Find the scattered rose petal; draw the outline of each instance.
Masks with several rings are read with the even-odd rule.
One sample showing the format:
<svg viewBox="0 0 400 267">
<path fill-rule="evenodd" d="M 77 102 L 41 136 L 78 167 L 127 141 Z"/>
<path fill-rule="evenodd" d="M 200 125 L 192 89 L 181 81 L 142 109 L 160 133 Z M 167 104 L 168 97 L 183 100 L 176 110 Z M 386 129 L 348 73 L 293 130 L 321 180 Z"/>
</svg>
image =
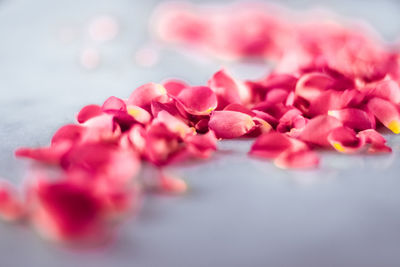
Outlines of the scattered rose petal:
<svg viewBox="0 0 400 267">
<path fill-rule="evenodd" d="M 250 131 L 255 125 L 253 119 L 248 115 L 240 112 L 230 111 L 214 111 L 211 116 L 209 123 L 209 128 L 214 131 L 217 137 L 227 139 L 236 138 L 242 136 Z"/>
<path fill-rule="evenodd" d="M 196 87 L 187 87 L 180 92 L 176 98 L 179 104 L 181 104 L 184 110 L 188 113 L 194 115 L 207 115 L 211 113 L 217 106 L 217 98 L 214 92 L 210 88 L 202 86 Z"/>
</svg>

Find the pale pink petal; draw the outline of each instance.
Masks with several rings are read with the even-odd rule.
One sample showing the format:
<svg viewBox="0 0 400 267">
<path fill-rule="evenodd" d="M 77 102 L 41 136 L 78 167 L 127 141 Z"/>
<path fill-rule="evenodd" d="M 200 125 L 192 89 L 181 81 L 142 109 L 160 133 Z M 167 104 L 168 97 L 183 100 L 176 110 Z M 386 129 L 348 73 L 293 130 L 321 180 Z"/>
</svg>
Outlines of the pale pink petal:
<svg viewBox="0 0 400 267">
<path fill-rule="evenodd" d="M 255 125 L 255 124 L 251 116 L 240 112 L 230 111 L 214 111 L 211 116 L 209 123 L 209 128 L 214 131 L 214 132 L 218 138 L 222 138 L 227 139 L 236 138 L 244 135 L 250 131 Z"/>
<path fill-rule="evenodd" d="M 153 100 L 156 100 L 162 97 L 166 97 L 167 96 L 167 92 L 165 88 L 160 84 L 152 83 L 148 83 L 146 84 L 141 86 L 134 90 L 127 101 L 126 102 L 127 105 L 131 105 L 138 106 L 145 109 L 150 112 L 150 107 Z"/>
<path fill-rule="evenodd" d="M 176 134 L 182 138 L 184 138 L 186 135 L 191 134 L 195 131 L 192 127 L 189 127 L 186 123 L 179 119 L 173 116 L 166 111 L 165 112 L 164 110 L 159 112 L 157 116 L 153 121 L 154 124 L 158 123 L 163 124 L 168 128 L 171 132 Z"/>
<path fill-rule="evenodd" d="M 117 139 L 121 135 L 121 130 L 118 125 L 114 120 L 114 116 L 109 114 L 103 114 L 103 115 L 95 117 L 86 121 L 86 122 L 82 124 L 85 128 L 84 133 L 82 137 L 82 142 L 94 142 L 107 140 L 109 141 Z"/>
<path fill-rule="evenodd" d="M 226 106 L 233 103 L 243 104 L 247 104 L 250 100 L 251 95 L 248 89 L 245 84 L 240 81 L 235 79 L 224 70 L 220 70 L 212 76 L 212 78 L 208 81 L 208 85 L 216 94 L 218 98 L 218 110 L 222 109 Z"/>
<path fill-rule="evenodd" d="M 129 105 L 128 107 L 127 105 L 127 113 L 140 123 L 144 124 L 148 124 L 151 121 L 152 117 L 150 113 L 144 109 L 138 106 Z"/>
</svg>

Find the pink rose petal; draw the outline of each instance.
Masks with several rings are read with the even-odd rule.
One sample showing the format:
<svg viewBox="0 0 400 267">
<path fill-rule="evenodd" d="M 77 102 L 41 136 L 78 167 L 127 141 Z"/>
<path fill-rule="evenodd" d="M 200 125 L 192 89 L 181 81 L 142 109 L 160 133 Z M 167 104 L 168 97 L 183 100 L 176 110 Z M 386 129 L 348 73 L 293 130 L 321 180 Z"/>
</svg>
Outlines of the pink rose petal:
<svg viewBox="0 0 400 267">
<path fill-rule="evenodd" d="M 145 109 L 150 112 L 150 106 L 153 100 L 159 99 L 161 97 L 165 97 L 167 93 L 166 89 L 160 84 L 152 83 L 148 83 L 146 84 L 141 86 L 133 91 L 129 98 L 126 102 L 127 105 L 131 105 L 138 106 Z"/>
<path fill-rule="evenodd" d="M 180 92 L 176 98 L 179 104 L 181 104 L 184 110 L 190 114 L 195 115 L 207 115 L 211 113 L 217 106 L 217 97 L 213 91 L 209 87 L 200 86 L 196 87 L 188 87 L 184 89 Z"/>
<path fill-rule="evenodd" d="M 304 128 L 300 134 L 299 139 L 312 144 L 323 146 L 330 146 L 330 145 L 327 139 L 328 136 L 331 131 L 336 128 L 342 126 L 342 123 L 337 119 L 333 117 L 325 115 L 320 115 L 308 121 Z"/>
<path fill-rule="evenodd" d="M 222 138 L 227 139 L 236 138 L 244 135 L 250 131 L 255 125 L 255 124 L 251 116 L 240 112 L 230 111 L 214 111 L 211 116 L 209 123 L 209 128 L 216 134 L 217 138 Z"/>
<path fill-rule="evenodd" d="M 83 123 L 88 120 L 94 117 L 98 116 L 102 114 L 102 109 L 100 106 L 96 105 L 88 105 L 84 107 L 83 107 L 77 116 L 77 120 L 79 123 Z"/>
<path fill-rule="evenodd" d="M 328 141 L 332 146 L 334 148 L 339 152 L 344 153 L 354 153 L 359 151 L 364 145 L 365 144 L 364 139 L 358 138 L 354 130 L 351 129 L 347 127 L 339 127 L 337 128 L 332 130 L 329 134 L 327 138 Z"/>
<path fill-rule="evenodd" d="M 390 102 L 376 97 L 376 98 L 371 99 L 368 103 L 368 108 L 382 124 L 393 132 L 393 133 L 398 134 L 400 133 L 400 115 L 398 110 L 395 105 Z"/>
</svg>

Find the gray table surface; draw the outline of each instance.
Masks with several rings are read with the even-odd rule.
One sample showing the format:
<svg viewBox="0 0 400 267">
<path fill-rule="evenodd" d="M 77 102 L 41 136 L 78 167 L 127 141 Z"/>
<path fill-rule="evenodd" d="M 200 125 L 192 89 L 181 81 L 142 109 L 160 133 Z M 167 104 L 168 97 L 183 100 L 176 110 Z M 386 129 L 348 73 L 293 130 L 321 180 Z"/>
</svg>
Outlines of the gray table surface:
<svg viewBox="0 0 400 267">
<path fill-rule="evenodd" d="M 230 141 L 220 143 L 220 150 L 211 161 L 177 167 L 173 170 L 185 177 L 191 188 L 190 194 L 177 197 L 151 195 L 145 197 L 143 206 L 137 217 L 125 220 L 114 241 L 105 247 L 80 250 L 59 246 L 43 241 L 29 227 L 0 223 L 0 267 L 25 266 L 147 266 L 151 267 L 224 266 L 328 267 L 332 266 L 351 267 L 400 267 L 400 187 L 399 166 L 400 137 L 389 135 L 389 141 L 395 152 L 388 156 L 352 156 L 324 153 L 321 169 L 313 171 L 285 171 L 277 169 L 269 162 L 252 159 L 245 156 L 251 141 Z M 111 95 L 127 97 L 136 86 L 149 81 L 160 81 L 169 77 L 183 78 L 194 84 L 203 84 L 223 63 L 211 60 L 203 60 L 171 50 L 161 51 L 159 63 L 152 68 L 144 68 L 135 64 L 133 58 L 134 52 L 148 41 L 147 20 L 157 1 L 101 0 L 71 1 L 29 0 L 0 0 L 0 175 L 17 183 L 21 181 L 26 169 L 26 163 L 13 159 L 13 150 L 20 146 L 35 146 L 47 144 L 51 135 L 59 126 L 72 121 L 80 107 L 89 103 L 99 103 Z M 317 2 L 344 15 L 368 20 L 386 38 L 393 40 L 400 36 L 399 1 L 334 1 Z M 99 14 L 112 14 L 120 21 L 121 31 L 116 39 L 99 46 L 102 62 L 98 69 L 90 71 L 83 69 L 78 63 L 79 52 L 85 47 L 93 45 L 83 31 L 87 21 Z M 256 78 L 267 70 L 264 65 L 225 65 L 234 73 L 241 77 Z M 76 31 L 75 40 L 65 43 L 58 38 L 60 30 L 66 27 Z M 318 1 L 280 1 L 299 9 L 311 7 Z"/>
</svg>

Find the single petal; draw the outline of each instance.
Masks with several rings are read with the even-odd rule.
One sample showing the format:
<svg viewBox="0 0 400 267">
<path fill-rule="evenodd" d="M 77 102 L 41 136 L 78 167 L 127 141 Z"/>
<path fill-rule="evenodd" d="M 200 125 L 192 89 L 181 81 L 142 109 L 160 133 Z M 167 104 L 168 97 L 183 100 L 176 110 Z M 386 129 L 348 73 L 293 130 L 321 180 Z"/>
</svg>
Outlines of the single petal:
<svg viewBox="0 0 400 267">
<path fill-rule="evenodd" d="M 176 101 L 161 102 L 157 101 L 152 101 L 151 108 L 151 115 L 152 113 L 153 117 L 157 117 L 159 112 L 164 110 L 171 114 L 173 116 L 178 118 L 182 120 L 184 120 L 188 117 L 186 111 L 182 112 L 181 111 L 181 110 L 177 108 Z"/>
<path fill-rule="evenodd" d="M 240 104 L 234 103 L 226 106 L 223 110 L 229 111 L 234 111 L 241 112 L 253 117 L 256 116 L 256 113 L 255 113 L 249 109 L 242 105 Z"/>
<path fill-rule="evenodd" d="M 380 134 L 376 131 L 372 129 L 367 129 L 369 130 L 360 131 L 357 136 L 366 143 L 371 145 L 370 146 L 367 152 L 372 154 L 379 153 L 388 153 L 392 152 L 392 149 L 386 145 L 386 139 Z"/>
<path fill-rule="evenodd" d="M 79 123 L 83 123 L 92 118 L 100 115 L 103 113 L 101 107 L 97 105 L 87 105 L 81 109 L 77 116 L 77 120 Z"/>
<path fill-rule="evenodd" d="M 212 78 L 208 81 L 208 85 L 216 94 L 218 98 L 218 110 L 222 109 L 226 106 L 233 103 L 243 104 L 247 104 L 250 100 L 251 96 L 249 91 L 245 84 L 240 81 L 235 79 L 224 70 L 220 70 L 212 76 Z"/>
<path fill-rule="evenodd" d="M 283 104 L 285 103 L 276 103 L 265 101 L 258 103 L 252 107 L 252 111 L 254 112 L 257 110 L 262 111 L 271 115 L 275 118 L 278 119 L 282 116 L 289 110 L 292 108 Z"/>
<path fill-rule="evenodd" d="M 371 122 L 370 116 L 364 111 L 359 109 L 353 108 L 346 108 L 348 109 L 334 110 L 330 110 L 328 111 L 328 115 L 336 118 L 342 122 L 344 126 L 351 128 L 357 131 L 360 131 L 368 129 L 374 128 L 374 126 L 373 122 Z"/>
<path fill-rule="evenodd" d="M 33 148 L 20 148 L 15 151 L 15 156 L 17 157 L 26 158 L 45 163 L 50 164 L 59 164 L 62 156 L 69 150 L 71 146 L 71 142 L 60 142 L 49 147 Z"/>
<path fill-rule="evenodd" d="M 211 116 L 209 123 L 209 128 L 214 131 L 214 132 L 218 138 L 230 139 L 242 136 L 249 132 L 255 125 L 255 124 L 251 116 L 240 112 L 230 111 L 214 111 Z"/>
<path fill-rule="evenodd" d="M 251 111 L 255 114 L 255 118 L 259 118 L 269 123 L 272 127 L 276 127 L 278 124 L 279 123 L 277 118 L 266 112 L 265 112 L 258 110 L 253 110 Z"/>
<path fill-rule="evenodd" d="M 273 159 L 277 157 L 278 155 L 291 148 L 293 144 L 292 143 L 289 137 L 281 133 L 275 132 L 270 132 L 259 136 L 253 144 L 250 150 L 249 154 L 254 156 Z"/>
<path fill-rule="evenodd" d="M 273 73 L 275 74 L 268 75 L 266 79 L 259 82 L 266 90 L 277 89 L 285 89 L 286 91 L 290 91 L 294 90 L 297 82 L 297 78 L 294 76 L 289 74 L 277 73 Z"/>
<path fill-rule="evenodd" d="M 41 233 L 50 238 L 58 240 L 67 240 L 80 239 L 97 233 L 100 222 L 101 208 L 99 201 L 87 187 L 79 186 L 63 181 L 53 183 L 43 182 L 34 190 L 37 202 L 32 215 L 34 223 Z"/>
<path fill-rule="evenodd" d="M 182 90 L 176 98 L 179 104 L 181 104 L 184 110 L 190 114 L 195 115 L 207 115 L 211 113 L 217 106 L 217 97 L 213 91 L 209 87 L 201 86 L 196 87 L 188 87 Z"/>
<path fill-rule="evenodd" d="M 103 115 L 92 118 L 88 120 L 82 124 L 85 128 L 82 138 L 82 142 L 95 142 L 107 140 L 111 141 L 116 139 L 121 135 L 121 130 L 119 126 L 115 121 L 114 116 L 110 114 L 103 114 Z"/>
<path fill-rule="evenodd" d="M 128 139 L 136 151 L 140 153 L 141 154 L 143 154 L 146 148 L 146 133 L 145 129 L 141 126 L 137 124 L 138 125 L 133 126 L 127 135 L 128 137 Z"/>
<path fill-rule="evenodd" d="M 264 133 L 268 133 L 269 132 L 273 129 L 271 125 L 266 121 L 260 118 L 256 117 L 254 117 L 253 120 L 255 124 L 255 127 L 253 127 L 253 130 L 248 133 L 247 136 L 254 137 L 256 137 Z"/>
<path fill-rule="evenodd" d="M 390 101 L 395 104 L 400 104 L 400 89 L 399 85 L 396 81 L 389 79 L 387 79 L 374 84 L 372 88 L 368 88 L 367 91 L 368 95 L 372 96 L 373 97 L 377 97 Z"/>
<path fill-rule="evenodd" d="M 339 127 L 337 128 L 332 130 L 329 134 L 327 138 L 328 141 L 332 146 L 334 148 L 338 151 L 342 153 L 355 153 L 359 151 L 364 145 L 365 144 L 364 139 L 358 138 L 354 130 L 351 129 L 347 127 Z"/>
<path fill-rule="evenodd" d="M 131 105 L 138 106 L 145 109 L 150 112 L 150 108 L 152 101 L 167 96 L 167 92 L 165 88 L 160 84 L 152 83 L 148 83 L 139 87 L 133 91 L 126 103 L 127 105 Z"/>
<path fill-rule="evenodd" d="M 157 116 L 153 121 L 154 124 L 158 123 L 163 124 L 167 127 L 169 131 L 176 134 L 182 138 L 184 138 L 186 135 L 191 134 L 195 131 L 194 128 L 188 126 L 186 123 L 179 119 L 173 116 L 166 111 L 160 111 Z"/>
<path fill-rule="evenodd" d="M 127 113 L 131 116 L 137 121 L 142 124 L 147 124 L 151 121 L 152 117 L 151 114 L 144 109 L 138 106 L 128 105 L 127 108 Z"/>
<path fill-rule="evenodd" d="M 114 96 L 111 96 L 103 103 L 102 108 L 103 112 L 112 111 L 120 111 L 125 112 L 127 111 L 127 107 L 126 106 L 125 101 Z"/>
<path fill-rule="evenodd" d="M 326 74 L 317 72 L 308 73 L 301 76 L 297 82 L 295 91 L 297 95 L 309 101 L 316 99 L 322 92 L 328 89 L 331 89 L 334 84 L 334 79 L 330 76 Z"/>
<path fill-rule="evenodd" d="M 186 82 L 179 80 L 174 79 L 170 79 L 162 83 L 162 84 L 167 91 L 167 93 L 171 96 L 177 97 L 181 91 L 189 86 Z"/>
<path fill-rule="evenodd" d="M 309 115 L 314 116 L 326 114 L 330 110 L 343 109 L 350 106 L 351 102 L 357 97 L 358 91 L 356 90 L 348 90 L 342 91 L 328 90 L 320 93 L 315 99 L 311 101 L 309 111 L 308 110 Z"/>
<path fill-rule="evenodd" d="M 211 153 L 215 151 L 217 148 L 217 139 L 215 135 L 212 131 L 209 131 L 208 133 L 200 135 L 201 134 L 191 135 L 187 136 L 184 140 L 188 147 L 189 152 L 193 154 L 195 156 L 201 158 L 206 158 L 210 157 Z"/>
<path fill-rule="evenodd" d="M 53 145 L 60 142 L 69 141 L 75 143 L 79 141 L 82 137 L 83 133 L 85 129 L 84 127 L 80 125 L 69 124 L 62 127 L 54 134 L 52 138 L 51 143 Z"/>
<path fill-rule="evenodd" d="M 370 100 L 367 105 L 368 108 L 382 124 L 393 132 L 393 133 L 398 134 L 400 133 L 400 115 L 395 105 L 390 102 L 386 100 L 382 99 L 376 97 Z"/>
<path fill-rule="evenodd" d="M 342 123 L 337 119 L 333 117 L 325 115 L 320 115 L 308 121 L 304 128 L 300 134 L 299 139 L 312 144 L 323 146 L 331 146 L 327 139 L 328 134 L 334 129 L 338 127 L 342 126 Z"/>
<path fill-rule="evenodd" d="M 18 195 L 16 190 L 13 185 L 12 185 L 4 179 L 0 179 L 0 216 L 3 220 L 10 221 L 14 221 L 22 218 L 25 214 L 25 209 L 24 205 Z"/>
</svg>

